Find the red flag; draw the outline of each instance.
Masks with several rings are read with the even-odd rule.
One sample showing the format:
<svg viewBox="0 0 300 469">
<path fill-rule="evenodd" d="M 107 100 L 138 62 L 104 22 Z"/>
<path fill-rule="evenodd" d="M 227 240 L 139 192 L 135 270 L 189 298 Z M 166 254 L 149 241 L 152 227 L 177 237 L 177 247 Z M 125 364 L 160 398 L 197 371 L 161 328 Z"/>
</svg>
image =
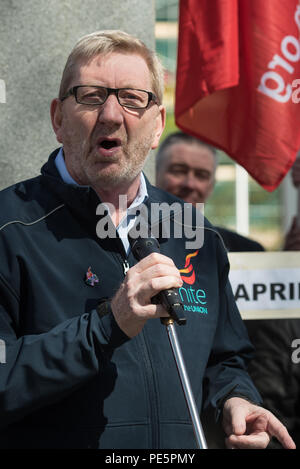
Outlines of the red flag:
<svg viewBox="0 0 300 469">
<path fill-rule="evenodd" d="M 270 191 L 277 187 L 292 165 L 300 146 L 300 45 L 299 40 L 300 18 L 299 0 L 180 0 L 178 51 L 175 111 L 175 118 L 177 126 L 187 133 L 192 134 L 220 148 L 247 170 L 252 177 L 266 189 Z"/>
</svg>

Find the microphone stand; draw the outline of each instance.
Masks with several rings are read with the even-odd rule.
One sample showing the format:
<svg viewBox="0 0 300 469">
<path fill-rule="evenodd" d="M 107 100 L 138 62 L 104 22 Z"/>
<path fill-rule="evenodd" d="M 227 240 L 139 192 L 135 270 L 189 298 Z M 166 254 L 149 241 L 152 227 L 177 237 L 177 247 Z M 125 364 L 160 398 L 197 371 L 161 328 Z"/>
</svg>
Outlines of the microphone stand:
<svg viewBox="0 0 300 469">
<path fill-rule="evenodd" d="M 180 346 L 177 335 L 176 330 L 174 323 L 174 319 L 172 317 L 168 318 L 161 318 L 161 323 L 165 325 L 175 361 L 186 401 L 192 422 L 195 437 L 198 449 L 207 449 L 207 444 L 197 409 L 194 398 L 189 379 L 186 369 Z"/>
</svg>

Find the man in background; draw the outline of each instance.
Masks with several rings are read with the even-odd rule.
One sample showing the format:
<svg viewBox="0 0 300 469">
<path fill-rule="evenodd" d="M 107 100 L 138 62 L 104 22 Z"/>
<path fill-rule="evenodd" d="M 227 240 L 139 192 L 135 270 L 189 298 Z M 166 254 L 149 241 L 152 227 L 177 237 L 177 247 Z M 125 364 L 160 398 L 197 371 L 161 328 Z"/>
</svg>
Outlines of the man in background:
<svg viewBox="0 0 300 469">
<path fill-rule="evenodd" d="M 216 149 L 212 146 L 201 141 L 197 138 L 179 131 L 168 135 L 157 151 L 156 158 L 156 184 L 159 188 L 167 191 L 189 203 L 195 205 L 198 203 L 206 203 L 213 191 L 215 183 L 215 178 L 217 166 L 217 156 Z M 215 227 L 221 236 L 228 251 L 234 252 L 245 251 L 264 251 L 264 248 L 257 242 L 247 238 L 235 232 L 222 227 Z"/>
<path fill-rule="evenodd" d="M 299 319 L 281 319 L 279 320 L 250 320 L 245 322 L 250 339 L 255 346 L 256 352 L 255 358 L 251 362 L 248 370 L 254 382 L 262 395 L 265 406 L 284 422 L 298 446 L 300 442 L 299 398 L 298 400 L 300 382 L 299 375 L 299 365 L 291 361 L 291 344 L 293 339 L 299 336 Z M 157 186 L 193 204 L 206 202 L 212 193 L 214 187 L 217 164 L 217 155 L 214 147 L 190 135 L 180 132 L 176 132 L 169 135 L 159 147 L 156 157 L 156 180 Z M 234 252 L 251 251 L 264 251 L 263 247 L 258 243 L 225 228 L 215 227 L 221 235 L 228 251 Z M 286 237 L 284 250 L 300 250 L 300 230 L 295 216 L 291 227 Z M 296 188 L 300 185 L 300 159 L 297 159 L 292 169 L 292 179 Z M 217 429 L 213 428 L 212 441 L 216 442 Z M 274 448 L 279 446 L 277 442 L 273 441 L 270 446 Z M 205 425 L 209 425 L 209 421 L 204 418 Z"/>
<path fill-rule="evenodd" d="M 300 251 L 300 229 L 299 222 L 295 216 L 292 221 L 291 227 L 286 235 L 283 249 L 289 251 Z M 296 189 L 299 189 L 300 183 L 300 157 L 297 157 L 294 164 L 291 169 L 291 175 L 293 184 Z"/>
</svg>

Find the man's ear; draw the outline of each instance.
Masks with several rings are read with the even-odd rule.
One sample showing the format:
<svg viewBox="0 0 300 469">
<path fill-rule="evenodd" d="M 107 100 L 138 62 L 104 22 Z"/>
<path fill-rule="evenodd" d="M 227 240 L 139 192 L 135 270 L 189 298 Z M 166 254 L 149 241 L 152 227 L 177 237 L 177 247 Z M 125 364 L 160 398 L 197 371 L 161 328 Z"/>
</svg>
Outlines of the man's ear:
<svg viewBox="0 0 300 469">
<path fill-rule="evenodd" d="M 210 185 L 210 187 L 207 192 L 205 199 L 205 202 L 206 200 L 212 193 L 215 187 L 216 179 L 215 180 L 215 175 L 214 175 Z"/>
<path fill-rule="evenodd" d="M 153 142 L 151 148 L 154 149 L 158 147 L 160 138 L 162 134 L 165 127 L 166 117 L 166 109 L 163 105 L 159 106 L 159 113 L 156 118 L 156 130 L 154 136 Z"/>
<path fill-rule="evenodd" d="M 57 140 L 59 143 L 63 143 L 62 140 L 61 132 L 62 122 L 62 110 L 61 106 L 62 104 L 60 100 L 56 98 L 52 100 L 50 108 L 50 112 L 52 125 L 54 131 L 56 135 Z"/>
</svg>

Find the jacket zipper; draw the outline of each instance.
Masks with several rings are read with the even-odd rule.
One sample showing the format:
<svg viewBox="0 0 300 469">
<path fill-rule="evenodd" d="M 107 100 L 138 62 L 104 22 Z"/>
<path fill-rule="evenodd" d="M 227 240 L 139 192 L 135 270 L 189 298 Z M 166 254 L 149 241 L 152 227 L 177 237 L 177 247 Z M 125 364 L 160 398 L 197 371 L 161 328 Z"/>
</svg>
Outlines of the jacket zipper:
<svg viewBox="0 0 300 469">
<path fill-rule="evenodd" d="M 151 430 L 151 436 L 152 440 L 150 444 L 153 449 L 159 449 L 159 435 L 158 402 L 158 396 L 155 383 L 154 377 L 154 373 L 144 333 L 142 330 L 138 337 L 145 366 L 144 372 L 146 377 L 146 382 L 148 391 L 149 399 L 149 410 Z M 129 263 L 126 257 L 122 253 L 117 253 L 117 256 L 122 266 L 124 278 L 130 267 Z"/>
</svg>

